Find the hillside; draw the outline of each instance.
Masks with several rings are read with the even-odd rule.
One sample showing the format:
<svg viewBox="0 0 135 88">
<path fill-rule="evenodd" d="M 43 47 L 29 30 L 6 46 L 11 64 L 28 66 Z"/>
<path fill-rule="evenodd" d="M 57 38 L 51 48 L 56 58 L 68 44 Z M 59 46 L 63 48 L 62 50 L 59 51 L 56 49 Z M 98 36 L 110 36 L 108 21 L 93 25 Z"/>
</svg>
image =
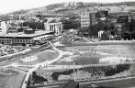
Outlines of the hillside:
<svg viewBox="0 0 135 88">
<path fill-rule="evenodd" d="M 19 15 L 28 17 L 31 16 L 39 14 L 57 14 L 55 13 L 60 14 L 71 14 L 75 13 L 73 14 L 78 14 L 84 11 L 90 11 L 88 12 L 97 11 L 102 5 L 102 9 L 106 9 L 110 11 L 111 12 L 127 11 L 135 11 L 135 2 L 128 2 L 112 3 L 107 3 L 103 4 L 99 3 L 86 3 L 80 2 L 74 3 L 76 2 L 71 2 L 69 3 L 60 3 L 52 4 L 47 6 L 36 8 L 25 10 L 16 11 L 14 12 L 3 15 L 0 16 L 0 19 L 7 19 L 12 17 L 10 16 L 15 16 L 15 17 L 19 16 Z"/>
</svg>

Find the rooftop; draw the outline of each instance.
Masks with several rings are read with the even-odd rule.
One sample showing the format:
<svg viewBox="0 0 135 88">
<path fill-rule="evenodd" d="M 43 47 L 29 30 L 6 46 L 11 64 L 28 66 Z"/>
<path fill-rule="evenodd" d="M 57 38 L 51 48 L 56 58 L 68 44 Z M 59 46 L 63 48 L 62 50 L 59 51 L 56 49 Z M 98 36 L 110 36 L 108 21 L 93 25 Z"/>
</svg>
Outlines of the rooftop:
<svg viewBox="0 0 135 88">
<path fill-rule="evenodd" d="M 31 34 L 24 34 L 24 32 L 15 33 L 11 33 L 5 34 L 0 33 L 0 37 L 37 37 L 41 35 L 44 35 L 51 32 L 52 31 L 35 31 L 35 33 Z"/>
</svg>

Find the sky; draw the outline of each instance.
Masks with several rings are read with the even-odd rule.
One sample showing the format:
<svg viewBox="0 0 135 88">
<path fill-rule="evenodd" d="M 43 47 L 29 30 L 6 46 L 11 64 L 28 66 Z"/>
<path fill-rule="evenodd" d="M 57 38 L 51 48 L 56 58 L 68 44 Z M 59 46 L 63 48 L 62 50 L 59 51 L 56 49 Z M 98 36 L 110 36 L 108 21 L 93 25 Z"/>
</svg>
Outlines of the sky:
<svg viewBox="0 0 135 88">
<path fill-rule="evenodd" d="M 74 2 L 80 1 L 85 2 L 98 2 L 107 3 L 118 2 L 131 1 L 135 1 L 135 0 L 0 0 L 1 1 L 0 4 L 0 14 L 3 14 L 15 11 L 17 10 L 28 9 L 39 7 L 45 6 L 51 4 L 56 3 L 67 2 L 71 2 L 69 1 Z"/>
</svg>

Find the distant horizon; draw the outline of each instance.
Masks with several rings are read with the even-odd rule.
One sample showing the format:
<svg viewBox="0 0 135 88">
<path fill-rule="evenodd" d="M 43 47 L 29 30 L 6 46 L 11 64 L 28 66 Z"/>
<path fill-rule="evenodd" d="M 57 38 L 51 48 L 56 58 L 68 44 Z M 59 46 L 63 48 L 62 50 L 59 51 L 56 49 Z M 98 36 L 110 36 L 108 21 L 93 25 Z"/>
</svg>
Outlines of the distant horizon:
<svg viewBox="0 0 135 88">
<path fill-rule="evenodd" d="M 7 1 L 9 0 L 3 0 L 0 4 L 0 15 L 5 14 L 11 13 L 16 11 L 23 10 L 27 10 L 35 8 L 37 8 L 45 6 L 52 4 L 58 3 L 62 3 L 77 2 L 92 3 L 100 3 L 102 2 L 104 4 L 108 3 L 106 4 L 114 3 L 129 2 L 135 2 L 135 0 L 110 0 L 112 1 L 108 0 L 13 0 Z"/>
</svg>

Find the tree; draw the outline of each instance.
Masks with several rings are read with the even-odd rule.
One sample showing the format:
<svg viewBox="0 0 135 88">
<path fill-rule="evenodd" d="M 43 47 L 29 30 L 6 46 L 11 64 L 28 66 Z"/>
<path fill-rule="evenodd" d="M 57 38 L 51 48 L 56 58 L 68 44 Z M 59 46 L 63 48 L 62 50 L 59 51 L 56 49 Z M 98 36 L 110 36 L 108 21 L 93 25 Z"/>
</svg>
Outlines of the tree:
<svg viewBox="0 0 135 88">
<path fill-rule="evenodd" d="M 63 29 L 76 29 L 80 27 L 80 19 L 78 15 L 69 13 L 67 16 L 68 18 L 67 19 L 65 18 L 61 19 L 61 21 L 63 24 Z"/>
<path fill-rule="evenodd" d="M 77 4 L 77 8 L 81 8 L 85 6 L 83 3 L 84 2 L 78 2 Z"/>
<path fill-rule="evenodd" d="M 80 22 L 78 20 L 68 19 L 64 19 L 61 21 L 63 24 L 63 28 L 66 29 L 73 29 L 71 28 L 76 29 L 80 27 Z"/>
</svg>

